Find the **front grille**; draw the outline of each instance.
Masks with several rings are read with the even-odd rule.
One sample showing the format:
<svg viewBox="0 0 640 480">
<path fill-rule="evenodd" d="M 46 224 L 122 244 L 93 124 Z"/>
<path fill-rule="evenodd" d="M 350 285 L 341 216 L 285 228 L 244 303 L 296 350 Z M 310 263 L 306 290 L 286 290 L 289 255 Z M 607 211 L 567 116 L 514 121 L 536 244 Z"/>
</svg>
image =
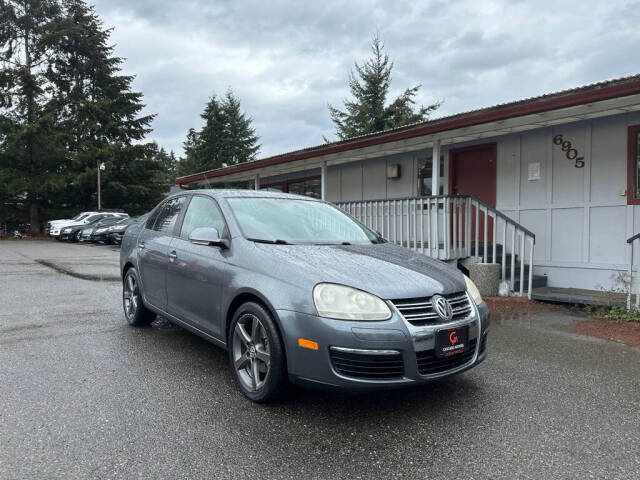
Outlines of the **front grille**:
<svg viewBox="0 0 640 480">
<path fill-rule="evenodd" d="M 415 326 L 419 326 L 440 323 L 443 321 L 434 310 L 430 298 L 413 298 L 414 299 L 391 300 L 394 305 L 408 322 Z M 454 293 L 456 294 L 442 295 L 447 299 L 451 305 L 453 313 L 452 321 L 462 320 L 472 316 L 473 309 L 466 292 Z"/>
<path fill-rule="evenodd" d="M 338 373 L 345 376 L 363 379 L 378 380 L 400 378 L 404 376 L 404 366 L 402 357 L 399 351 L 393 354 L 366 354 L 349 352 L 340 350 L 336 350 L 332 348 L 330 352 L 331 361 L 334 368 Z"/>
<path fill-rule="evenodd" d="M 476 346 L 476 339 L 469 340 L 469 349 L 463 353 L 449 357 L 436 357 L 434 349 L 418 352 L 416 352 L 418 370 L 421 375 L 430 375 L 445 372 L 459 367 L 470 362 L 474 355 Z M 482 338 L 479 355 L 483 353 L 486 348 L 487 334 L 485 333 Z"/>
</svg>

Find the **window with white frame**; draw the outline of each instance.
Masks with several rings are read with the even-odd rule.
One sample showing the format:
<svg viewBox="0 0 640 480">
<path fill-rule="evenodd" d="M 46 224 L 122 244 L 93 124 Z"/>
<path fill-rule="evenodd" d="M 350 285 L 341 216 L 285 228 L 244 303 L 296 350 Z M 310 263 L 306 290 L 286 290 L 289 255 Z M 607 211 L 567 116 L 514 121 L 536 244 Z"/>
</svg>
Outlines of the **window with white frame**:
<svg viewBox="0 0 640 480">
<path fill-rule="evenodd" d="M 438 187 L 438 192 L 434 193 L 432 191 L 432 183 L 433 161 L 431 156 L 419 160 L 419 177 L 418 192 L 420 196 L 444 195 L 444 189 L 445 174 L 444 169 L 444 155 L 440 155 Z"/>
</svg>

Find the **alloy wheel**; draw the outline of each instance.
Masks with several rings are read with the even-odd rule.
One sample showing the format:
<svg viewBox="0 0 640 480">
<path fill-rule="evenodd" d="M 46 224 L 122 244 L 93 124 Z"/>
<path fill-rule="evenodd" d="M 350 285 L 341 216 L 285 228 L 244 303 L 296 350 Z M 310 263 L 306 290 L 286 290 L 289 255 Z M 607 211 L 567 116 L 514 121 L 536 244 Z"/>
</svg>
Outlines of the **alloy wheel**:
<svg viewBox="0 0 640 480">
<path fill-rule="evenodd" d="M 139 292 L 137 283 L 134 275 L 128 275 L 124 283 L 123 290 L 123 299 L 125 314 L 129 320 L 135 317 L 138 308 L 139 302 Z"/>
<path fill-rule="evenodd" d="M 264 385 L 268 378 L 270 371 L 270 362 L 271 358 L 268 337 L 264 326 L 258 317 L 251 313 L 246 313 L 237 320 L 233 334 L 232 350 L 234 367 L 241 383 L 248 391 L 257 391 Z"/>
</svg>

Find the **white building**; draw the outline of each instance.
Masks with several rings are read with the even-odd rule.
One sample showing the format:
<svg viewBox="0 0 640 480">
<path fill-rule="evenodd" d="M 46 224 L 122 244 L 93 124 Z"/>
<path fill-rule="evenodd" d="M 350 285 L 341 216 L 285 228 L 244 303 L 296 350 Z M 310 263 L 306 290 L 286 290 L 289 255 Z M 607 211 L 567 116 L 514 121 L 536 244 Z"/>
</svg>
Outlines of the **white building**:
<svg viewBox="0 0 640 480">
<path fill-rule="evenodd" d="M 533 287 L 542 286 L 593 289 L 610 287 L 612 274 L 627 271 L 626 239 L 640 231 L 640 74 L 469 112 L 339 142 L 326 144 L 177 179 L 182 188 L 214 187 L 231 183 L 260 188 L 271 188 L 323 198 L 339 205 L 393 241 L 458 264 L 479 260 L 503 262 L 503 274 L 515 291 L 528 288 L 530 254 L 534 265 Z M 433 154 L 441 160 L 433 165 Z M 490 218 L 485 227 L 484 215 Z"/>
</svg>

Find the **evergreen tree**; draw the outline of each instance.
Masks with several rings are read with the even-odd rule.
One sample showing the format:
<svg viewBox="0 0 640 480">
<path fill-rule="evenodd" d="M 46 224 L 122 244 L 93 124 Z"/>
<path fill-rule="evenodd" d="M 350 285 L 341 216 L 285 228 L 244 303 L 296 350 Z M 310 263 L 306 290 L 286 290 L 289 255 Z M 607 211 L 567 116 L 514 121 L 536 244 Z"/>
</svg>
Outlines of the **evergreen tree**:
<svg viewBox="0 0 640 480">
<path fill-rule="evenodd" d="M 18 195 L 25 196 L 32 233 L 38 233 L 41 229 L 41 210 L 64 186 L 62 166 L 66 160 L 60 131 L 56 124 L 56 112 L 52 109 L 46 76 L 58 33 L 61 11 L 58 2 L 51 0 L 1 0 L 0 5 L 0 133 L 0 176 L 5 181 L 4 196 L 14 200 Z"/>
<path fill-rule="evenodd" d="M 258 138 L 252 125 L 252 119 L 246 116 L 240 109 L 240 101 L 234 96 L 232 91 L 228 90 L 223 101 L 221 106 L 225 122 L 223 130 L 222 152 L 222 161 L 229 165 L 241 163 L 254 160 L 259 149 Z"/>
<path fill-rule="evenodd" d="M 341 140 L 398 127 L 427 120 L 430 113 L 440 107 L 439 103 L 415 109 L 415 97 L 420 89 L 420 85 L 408 88 L 388 105 L 387 98 L 389 94 L 393 64 L 384 50 L 384 45 L 376 34 L 371 43 L 372 56 L 361 65 L 355 63 L 355 71 L 350 71 L 348 84 L 353 100 L 344 100 L 344 111 L 329 105 L 330 116 L 336 128 L 337 137 Z"/>
<path fill-rule="evenodd" d="M 195 173 L 200 172 L 200 160 L 198 156 L 200 142 L 198 133 L 194 128 L 190 128 L 187 134 L 186 139 L 183 143 L 184 156 L 179 159 L 177 170 L 177 176 L 184 176 Z"/>
<path fill-rule="evenodd" d="M 258 138 L 252 125 L 252 119 L 242 112 L 239 100 L 230 89 L 220 101 L 215 95 L 209 99 L 201 116 L 205 123 L 200 131 L 191 128 L 183 145 L 185 157 L 181 158 L 178 167 L 178 175 L 183 176 L 228 165 L 236 164 L 254 160 L 259 149 Z"/>
<path fill-rule="evenodd" d="M 166 188 L 161 171 L 162 165 L 155 156 L 156 146 L 151 143 L 141 143 L 149 132 L 154 115 L 140 115 L 143 108 L 142 93 L 131 91 L 132 76 L 119 74 L 123 59 L 113 56 L 113 48 L 108 42 L 110 31 L 104 28 L 94 9 L 81 0 L 63 0 L 64 19 L 61 28 L 63 34 L 57 37 L 55 61 L 48 73 L 54 89 L 54 100 L 59 116 L 59 121 L 65 133 L 70 162 L 68 170 L 69 191 L 77 208 L 96 203 L 97 164 L 105 163 L 105 169 L 102 173 L 102 204 L 109 207 L 133 208 L 132 213 L 140 213 L 155 205 Z M 143 169 L 144 175 L 133 174 L 134 169 Z"/>
<path fill-rule="evenodd" d="M 200 171 L 218 168 L 222 165 L 222 148 L 224 135 L 225 123 L 224 112 L 214 94 L 209 100 L 201 116 L 205 123 L 198 135 L 196 158 L 197 164 Z"/>
<path fill-rule="evenodd" d="M 159 178 L 164 183 L 170 186 L 170 185 L 174 184 L 177 172 L 177 159 L 173 151 L 167 152 L 163 147 L 159 147 L 154 143 L 154 159 L 160 166 Z"/>
<path fill-rule="evenodd" d="M 156 145 L 144 142 L 154 115 L 142 115 L 142 94 L 131 90 L 132 77 L 120 74 L 123 59 L 113 56 L 113 47 L 108 44 L 110 31 L 104 28 L 94 9 L 81 0 L 0 0 L 0 178 L 3 184 L 0 196 L 19 207 L 18 197 L 24 198 L 29 210 L 32 232 L 39 232 L 42 214 L 62 214 L 61 209 L 95 208 L 97 168 L 101 162 L 107 167 L 102 174 L 103 206 L 123 208 L 133 214 L 144 212 L 156 204 L 168 187 L 165 158 L 158 158 Z"/>
</svg>

